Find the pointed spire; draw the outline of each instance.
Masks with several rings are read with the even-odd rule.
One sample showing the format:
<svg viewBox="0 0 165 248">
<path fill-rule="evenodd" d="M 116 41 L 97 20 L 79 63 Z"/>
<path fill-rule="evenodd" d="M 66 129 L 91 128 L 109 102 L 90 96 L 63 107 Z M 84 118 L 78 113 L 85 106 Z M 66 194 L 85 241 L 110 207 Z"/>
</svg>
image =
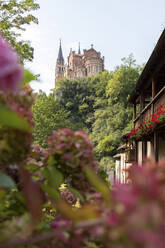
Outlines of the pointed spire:
<svg viewBox="0 0 165 248">
<path fill-rule="evenodd" d="M 80 41 L 79 44 L 78 54 L 81 54 L 80 45 Z"/>
<path fill-rule="evenodd" d="M 57 59 L 59 64 L 63 65 L 64 64 L 64 60 L 63 56 L 61 42 L 61 38 L 60 40 L 60 44 L 59 49 L 58 58 Z"/>
</svg>

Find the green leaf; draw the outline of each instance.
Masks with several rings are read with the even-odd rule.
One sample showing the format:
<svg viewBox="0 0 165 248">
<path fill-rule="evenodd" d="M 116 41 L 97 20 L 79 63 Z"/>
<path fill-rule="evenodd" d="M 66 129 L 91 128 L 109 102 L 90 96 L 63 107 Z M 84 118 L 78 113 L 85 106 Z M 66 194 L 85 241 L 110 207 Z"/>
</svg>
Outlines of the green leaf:
<svg viewBox="0 0 165 248">
<path fill-rule="evenodd" d="M 45 167 L 43 171 L 42 172 L 42 173 L 45 177 L 47 179 L 48 185 L 57 189 L 59 189 L 60 186 L 63 182 L 63 177 L 62 173 L 57 170 L 57 169 L 53 167 L 49 168 Z"/>
<path fill-rule="evenodd" d="M 48 162 L 49 168 L 48 167 L 49 171 L 49 180 L 51 185 L 57 188 L 59 188 L 59 187 L 63 182 L 63 176 L 61 172 L 57 169 L 55 167 L 55 161 L 53 156 L 49 156 Z"/>
<path fill-rule="evenodd" d="M 48 165 L 51 167 L 53 167 L 55 163 L 54 157 L 53 156 L 49 156 L 48 161 Z"/>
<path fill-rule="evenodd" d="M 100 177 L 89 167 L 85 167 L 84 170 L 85 173 L 88 179 L 91 184 L 96 190 L 97 191 L 101 193 L 103 197 L 106 201 L 108 203 L 110 203 L 110 189 L 108 187 Z"/>
<path fill-rule="evenodd" d="M 24 76 L 23 80 L 21 84 L 24 85 L 28 84 L 29 83 L 34 80 L 37 80 L 36 76 L 32 74 L 29 70 L 24 70 Z"/>
<path fill-rule="evenodd" d="M 30 131 L 30 127 L 27 121 L 25 120 L 21 117 L 15 112 L 12 111 L 1 105 L 0 106 L 0 125 L 3 125 L 20 130 L 24 131 L 28 131 L 28 132 Z"/>
<path fill-rule="evenodd" d="M 82 201 L 80 202 L 84 202 L 84 198 L 80 192 L 74 188 L 70 187 L 67 188 L 70 190 L 71 194 L 72 193 L 78 198 Z"/>
<path fill-rule="evenodd" d="M 36 164 L 32 163 L 28 163 L 30 164 L 25 165 L 25 169 L 30 170 L 28 171 L 34 172 L 38 170 L 39 168 Z"/>
<path fill-rule="evenodd" d="M 46 185 L 42 184 L 41 187 L 43 191 L 47 193 L 50 197 L 56 201 L 59 201 L 60 199 L 60 193 L 55 189 L 48 185 Z"/>
<path fill-rule="evenodd" d="M 79 209 L 74 208 L 70 205 L 65 202 L 65 201 L 61 201 L 56 205 L 60 213 L 61 213 L 66 217 L 70 219 L 74 222 L 80 222 L 88 220 L 96 219 L 100 218 L 100 214 L 94 206 L 88 204 L 83 206 Z"/>
<path fill-rule="evenodd" d="M 0 187 L 9 188 L 15 188 L 16 186 L 13 180 L 7 175 L 3 173 L 0 173 Z"/>
</svg>

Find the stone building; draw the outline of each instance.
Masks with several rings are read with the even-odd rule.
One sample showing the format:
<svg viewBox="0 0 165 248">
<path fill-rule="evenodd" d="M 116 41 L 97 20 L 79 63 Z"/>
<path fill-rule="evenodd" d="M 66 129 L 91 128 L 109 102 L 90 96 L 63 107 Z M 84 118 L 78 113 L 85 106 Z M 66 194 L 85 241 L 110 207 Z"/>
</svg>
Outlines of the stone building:
<svg viewBox="0 0 165 248">
<path fill-rule="evenodd" d="M 101 57 L 101 53 L 96 51 L 93 47 L 93 45 L 90 46 L 92 47 L 88 50 L 84 49 L 82 54 L 81 55 L 80 44 L 79 45 L 78 53 L 77 53 L 71 49 L 68 58 L 67 64 L 65 66 L 62 50 L 61 42 L 60 40 L 60 44 L 58 56 L 56 64 L 55 82 L 64 77 L 69 78 L 80 78 L 90 76 L 94 76 L 98 73 L 104 71 L 104 57 Z"/>
</svg>

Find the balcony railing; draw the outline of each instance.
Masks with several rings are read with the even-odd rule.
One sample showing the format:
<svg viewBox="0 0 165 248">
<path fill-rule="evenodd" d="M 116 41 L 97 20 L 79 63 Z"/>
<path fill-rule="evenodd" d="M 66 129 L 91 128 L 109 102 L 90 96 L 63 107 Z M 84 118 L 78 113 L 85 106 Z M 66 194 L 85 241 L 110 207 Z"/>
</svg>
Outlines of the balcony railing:
<svg viewBox="0 0 165 248">
<path fill-rule="evenodd" d="M 165 85 L 155 96 L 148 105 L 147 104 L 144 108 L 134 121 L 134 127 L 136 128 L 145 121 L 149 119 L 150 119 L 151 115 L 155 113 L 160 106 L 161 105 L 165 105 Z"/>
</svg>

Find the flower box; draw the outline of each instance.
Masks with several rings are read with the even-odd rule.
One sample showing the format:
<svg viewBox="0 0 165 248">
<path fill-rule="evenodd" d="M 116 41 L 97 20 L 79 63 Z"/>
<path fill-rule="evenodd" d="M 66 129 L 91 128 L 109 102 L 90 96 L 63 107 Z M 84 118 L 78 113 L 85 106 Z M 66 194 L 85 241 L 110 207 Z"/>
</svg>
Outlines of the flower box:
<svg viewBox="0 0 165 248">
<path fill-rule="evenodd" d="M 147 136 L 151 133 L 153 132 L 156 127 L 164 122 L 165 122 L 165 106 L 161 105 L 160 106 L 157 110 L 157 112 L 150 117 L 149 120 L 145 121 L 135 129 L 132 130 L 129 135 L 129 138 L 133 140 L 139 140 L 143 138 L 141 137 Z"/>
</svg>

